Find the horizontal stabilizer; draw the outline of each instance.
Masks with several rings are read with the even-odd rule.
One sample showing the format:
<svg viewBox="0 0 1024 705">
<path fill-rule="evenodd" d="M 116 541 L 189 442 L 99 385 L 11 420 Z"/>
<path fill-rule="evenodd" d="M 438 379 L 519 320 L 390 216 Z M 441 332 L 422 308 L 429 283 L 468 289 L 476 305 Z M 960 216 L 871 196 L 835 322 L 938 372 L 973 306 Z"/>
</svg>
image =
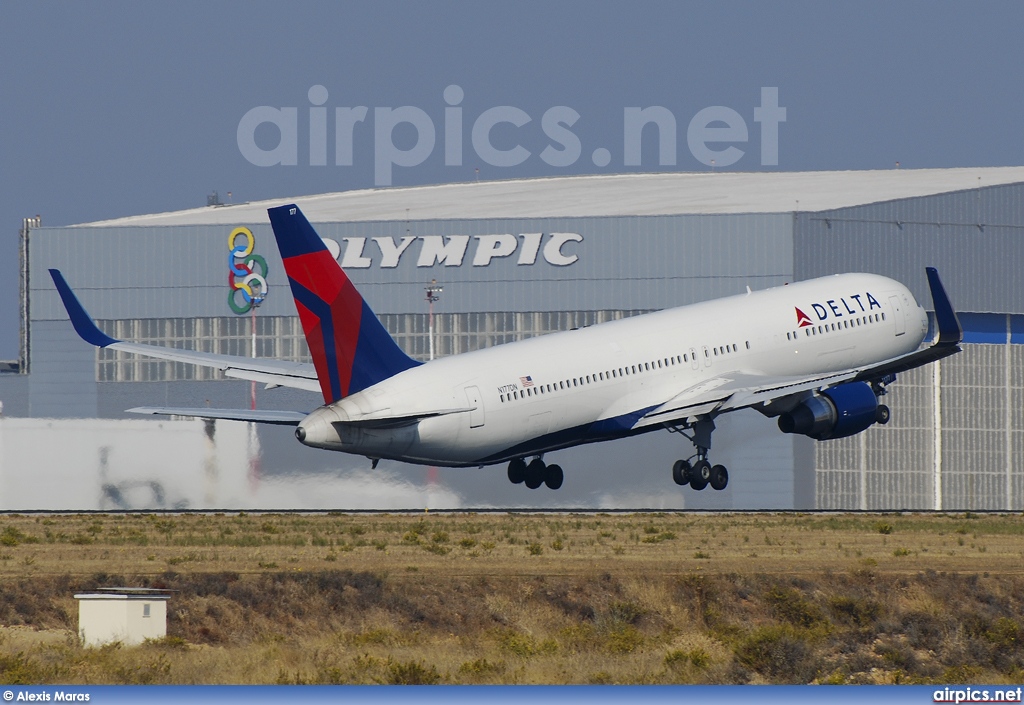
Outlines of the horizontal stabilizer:
<svg viewBox="0 0 1024 705">
<path fill-rule="evenodd" d="M 298 425 L 308 414 L 302 412 L 281 410 L 255 410 L 233 409 L 195 408 L 136 407 L 126 411 L 129 413 L 155 415 L 180 416 L 207 419 L 234 420 L 279 425 Z"/>
<path fill-rule="evenodd" d="M 283 372 L 248 369 L 240 369 L 233 367 L 228 367 L 223 370 L 226 377 L 251 381 L 266 384 L 268 389 L 282 386 L 301 389 L 313 392 L 320 391 L 319 382 L 314 378 L 302 375 L 287 374 Z M 307 364 L 305 369 L 310 368 Z"/>
<path fill-rule="evenodd" d="M 346 424 L 368 428 L 394 428 L 412 425 L 426 419 L 458 413 L 467 413 L 473 411 L 474 407 L 464 407 L 462 408 L 453 408 L 425 411 L 402 415 L 373 414 L 336 423 Z"/>
</svg>

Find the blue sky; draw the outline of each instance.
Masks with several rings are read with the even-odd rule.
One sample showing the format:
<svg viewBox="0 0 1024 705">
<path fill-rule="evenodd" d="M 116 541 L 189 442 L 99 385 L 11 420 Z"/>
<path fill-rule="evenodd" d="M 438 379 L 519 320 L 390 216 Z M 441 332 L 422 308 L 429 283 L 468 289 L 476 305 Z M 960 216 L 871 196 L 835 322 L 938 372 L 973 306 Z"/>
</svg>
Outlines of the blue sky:
<svg viewBox="0 0 1024 705">
<path fill-rule="evenodd" d="M 653 2 L 622 4 L 574 2 L 183 3 L 99 2 L 88 3 L 40 2 L 0 4 L 0 97 L 0 359 L 17 356 L 17 235 L 22 217 L 40 214 L 46 226 L 201 206 L 213 189 L 240 201 L 370 187 L 381 182 L 374 158 L 383 138 L 375 128 L 375 109 L 414 106 L 436 127 L 436 145 L 416 166 L 392 168 L 393 185 L 469 180 L 531 176 L 664 170 L 707 170 L 687 144 L 688 124 L 703 109 L 720 105 L 740 116 L 749 134 L 739 161 L 725 168 L 799 170 L 903 168 L 1019 165 L 1024 163 L 1024 49 L 1019 41 L 1024 5 L 1018 3 L 886 2 L 828 3 Z M 260 106 L 297 108 L 296 165 L 256 166 L 239 148 L 238 129 L 244 114 Z M 640 167 L 624 164 L 624 109 L 663 106 L 677 121 L 676 165 L 660 165 L 657 141 L 645 135 Z M 517 166 L 493 166 L 474 149 L 471 129 L 481 114 L 500 106 L 514 106 L 531 119 L 525 125 L 497 124 L 489 135 L 496 150 L 522 146 L 530 155 Z M 553 133 L 541 125 L 545 112 L 563 105 L 580 115 L 570 130 L 579 142 L 580 157 L 555 167 L 540 158 Z M 764 87 L 776 87 L 787 120 L 778 126 L 778 165 L 761 164 L 761 137 L 755 115 Z M 462 164 L 445 165 L 445 89 L 452 84 L 462 88 Z M 323 85 L 329 122 L 326 166 L 310 165 L 310 89 Z M 351 166 L 334 164 L 334 108 L 367 106 L 369 116 L 353 129 Z M 406 123 L 389 134 L 395 149 L 411 149 L 418 133 Z M 252 137 L 264 151 L 277 144 L 276 128 L 264 123 Z M 595 165 L 594 149 L 608 149 L 608 165 Z"/>
</svg>

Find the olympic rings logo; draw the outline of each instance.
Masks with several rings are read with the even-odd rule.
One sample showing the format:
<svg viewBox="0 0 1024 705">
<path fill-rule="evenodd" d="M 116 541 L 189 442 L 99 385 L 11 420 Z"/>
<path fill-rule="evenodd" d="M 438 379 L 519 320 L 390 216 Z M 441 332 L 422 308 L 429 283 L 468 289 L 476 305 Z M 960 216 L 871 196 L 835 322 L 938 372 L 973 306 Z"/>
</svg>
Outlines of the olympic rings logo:
<svg viewBox="0 0 1024 705">
<path fill-rule="evenodd" d="M 268 287 L 266 280 L 268 269 L 266 261 L 262 256 L 253 253 L 255 242 L 252 232 L 247 227 L 237 227 L 230 233 L 228 243 L 229 284 L 228 305 L 235 314 L 243 314 L 260 305 L 267 295 Z M 242 302 L 237 301 L 240 292 Z"/>
</svg>

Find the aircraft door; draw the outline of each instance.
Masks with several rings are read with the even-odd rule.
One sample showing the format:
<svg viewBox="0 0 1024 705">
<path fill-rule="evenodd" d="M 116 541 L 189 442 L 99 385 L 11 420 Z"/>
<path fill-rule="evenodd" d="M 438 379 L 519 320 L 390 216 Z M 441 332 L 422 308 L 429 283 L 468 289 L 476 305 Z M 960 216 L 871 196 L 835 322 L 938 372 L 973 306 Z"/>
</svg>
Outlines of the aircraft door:
<svg viewBox="0 0 1024 705">
<path fill-rule="evenodd" d="M 707 346 L 702 346 L 702 353 L 704 357 L 704 367 L 710 367 L 712 363 L 711 358 L 710 352 Z"/>
<path fill-rule="evenodd" d="M 692 368 L 695 370 L 699 370 L 700 364 L 698 359 L 696 350 L 693 348 L 689 348 L 689 354 Z"/>
<path fill-rule="evenodd" d="M 485 422 L 484 408 L 480 392 L 478 386 L 467 386 L 465 392 L 468 406 L 471 407 L 470 416 L 470 428 L 475 428 L 483 426 Z"/>
<path fill-rule="evenodd" d="M 903 335 L 906 331 L 906 326 L 904 310 L 898 296 L 889 296 L 891 310 L 895 326 L 895 336 Z"/>
</svg>

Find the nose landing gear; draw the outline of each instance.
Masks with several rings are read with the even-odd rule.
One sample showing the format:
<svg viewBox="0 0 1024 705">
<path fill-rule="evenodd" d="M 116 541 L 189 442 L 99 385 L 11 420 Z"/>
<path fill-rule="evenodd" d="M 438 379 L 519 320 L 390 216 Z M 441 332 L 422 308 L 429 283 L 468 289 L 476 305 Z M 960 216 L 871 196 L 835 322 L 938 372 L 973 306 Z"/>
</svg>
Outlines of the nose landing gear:
<svg viewBox="0 0 1024 705">
<path fill-rule="evenodd" d="M 669 431 L 679 433 L 692 442 L 696 451 L 695 455 L 687 459 L 680 459 L 673 464 L 672 475 L 674 482 L 680 486 L 689 484 L 692 489 L 701 491 L 709 485 L 716 490 L 724 490 L 728 484 L 728 470 L 722 465 L 712 465 L 707 458 L 711 445 L 711 434 L 715 427 L 713 419 L 707 417 L 687 426 L 665 426 Z M 686 429 L 692 429 L 692 436 L 685 433 Z M 690 462 L 695 458 L 695 462 Z"/>
</svg>

